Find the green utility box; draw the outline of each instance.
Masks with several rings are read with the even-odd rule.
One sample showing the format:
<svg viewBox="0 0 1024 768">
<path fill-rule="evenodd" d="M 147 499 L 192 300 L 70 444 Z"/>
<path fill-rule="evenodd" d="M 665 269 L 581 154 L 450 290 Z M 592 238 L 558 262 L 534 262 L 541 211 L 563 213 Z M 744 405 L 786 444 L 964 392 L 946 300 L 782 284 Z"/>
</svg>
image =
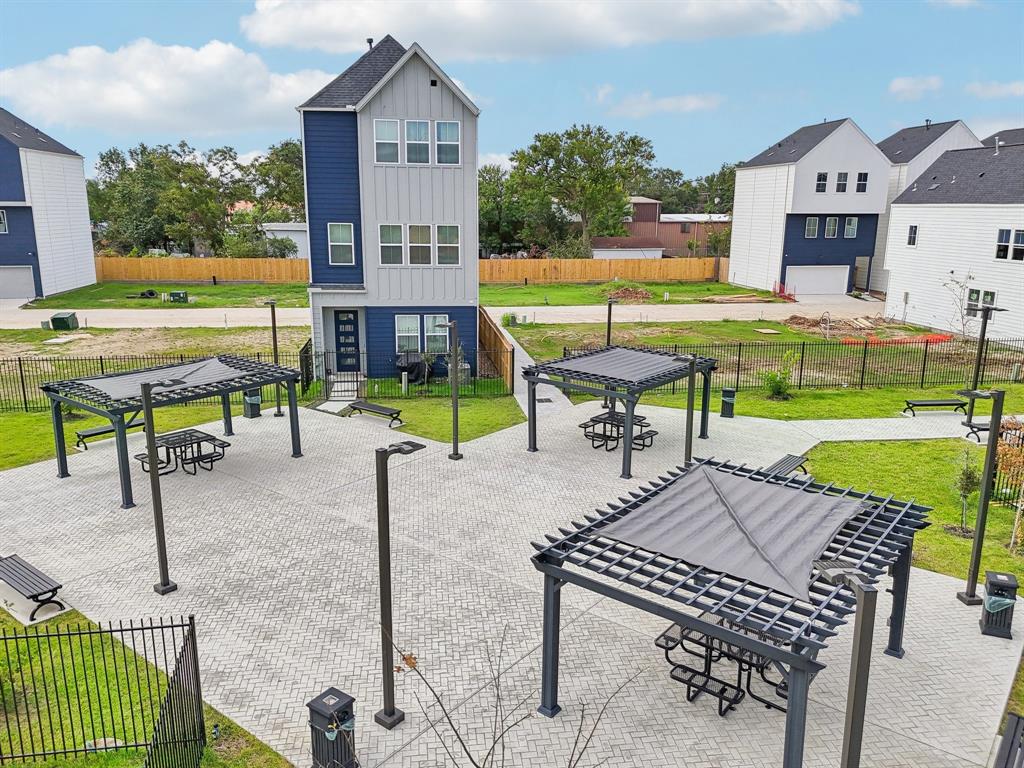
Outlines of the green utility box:
<svg viewBox="0 0 1024 768">
<path fill-rule="evenodd" d="M 169 299 L 171 303 L 188 303 L 188 295 L 187 291 L 171 291 L 169 294 Z"/>
<path fill-rule="evenodd" d="M 51 316 L 50 321 L 50 325 L 53 330 L 69 331 L 79 329 L 79 324 L 75 312 L 60 312 Z"/>
</svg>

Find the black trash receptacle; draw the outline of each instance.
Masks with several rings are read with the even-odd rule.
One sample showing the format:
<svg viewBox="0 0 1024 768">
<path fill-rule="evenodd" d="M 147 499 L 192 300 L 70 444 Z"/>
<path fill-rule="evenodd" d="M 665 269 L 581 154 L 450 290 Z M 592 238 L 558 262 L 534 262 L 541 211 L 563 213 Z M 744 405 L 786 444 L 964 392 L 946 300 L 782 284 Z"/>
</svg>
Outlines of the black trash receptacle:
<svg viewBox="0 0 1024 768">
<path fill-rule="evenodd" d="M 307 704 L 311 731 L 313 768 L 359 768 L 355 753 L 354 714 L 354 698 L 332 686 Z"/>
<path fill-rule="evenodd" d="M 985 597 L 980 622 L 981 634 L 1006 638 L 1012 638 L 1011 630 L 1014 607 L 1018 585 L 1016 577 L 1009 573 L 986 571 L 985 578 Z"/>
<path fill-rule="evenodd" d="M 247 390 L 243 394 L 243 417 L 248 418 L 256 418 L 261 416 L 261 408 L 262 398 L 260 389 Z"/>
<path fill-rule="evenodd" d="M 722 388 L 722 398 L 720 415 L 724 418 L 733 418 L 736 396 L 736 389 L 732 388 Z"/>
</svg>

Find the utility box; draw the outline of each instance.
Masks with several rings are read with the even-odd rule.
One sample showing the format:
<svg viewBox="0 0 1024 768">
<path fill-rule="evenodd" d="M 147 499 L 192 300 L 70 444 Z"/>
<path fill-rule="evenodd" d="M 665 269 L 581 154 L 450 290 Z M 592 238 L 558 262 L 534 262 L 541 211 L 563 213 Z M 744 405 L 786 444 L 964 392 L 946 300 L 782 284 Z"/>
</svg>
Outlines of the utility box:
<svg viewBox="0 0 1024 768">
<path fill-rule="evenodd" d="M 332 686 L 307 704 L 311 734 L 312 768 L 359 768 L 355 752 L 354 701 L 352 697 Z"/>
<path fill-rule="evenodd" d="M 169 299 L 171 303 L 188 303 L 189 300 L 187 291 L 169 291 Z"/>
<path fill-rule="evenodd" d="M 50 321 L 50 325 L 53 330 L 69 331 L 79 329 L 79 324 L 75 312 L 60 312 L 51 316 Z"/>
<path fill-rule="evenodd" d="M 262 394 L 260 389 L 244 390 L 243 397 L 243 418 L 256 418 L 261 416 L 261 412 Z"/>
<path fill-rule="evenodd" d="M 722 388 L 722 396 L 720 416 L 723 418 L 733 418 L 736 396 L 736 389 L 732 388 Z"/>
<path fill-rule="evenodd" d="M 1006 638 L 1012 638 L 1011 628 L 1018 583 L 1016 577 L 1009 573 L 986 571 L 985 578 L 985 595 L 980 623 L 981 634 Z"/>
</svg>

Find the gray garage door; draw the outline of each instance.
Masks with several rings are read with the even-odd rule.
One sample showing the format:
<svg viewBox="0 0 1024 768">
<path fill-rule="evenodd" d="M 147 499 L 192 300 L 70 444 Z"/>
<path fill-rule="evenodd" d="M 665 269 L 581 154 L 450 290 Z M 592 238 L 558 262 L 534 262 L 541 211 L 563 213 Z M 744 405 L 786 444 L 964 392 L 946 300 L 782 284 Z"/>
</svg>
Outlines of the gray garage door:
<svg viewBox="0 0 1024 768">
<path fill-rule="evenodd" d="M 33 270 L 31 266 L 0 266 L 0 299 L 29 299 L 34 297 L 36 292 L 34 287 Z"/>
</svg>

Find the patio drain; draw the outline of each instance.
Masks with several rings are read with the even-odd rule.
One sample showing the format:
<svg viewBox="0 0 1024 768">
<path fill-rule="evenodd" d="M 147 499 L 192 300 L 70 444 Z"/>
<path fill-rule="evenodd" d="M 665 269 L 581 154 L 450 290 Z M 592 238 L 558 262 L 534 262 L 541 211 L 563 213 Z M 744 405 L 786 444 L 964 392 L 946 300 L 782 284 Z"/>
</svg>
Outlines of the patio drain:
<svg viewBox="0 0 1024 768">
<path fill-rule="evenodd" d="M 541 403 L 550 403 L 552 402 L 552 398 L 542 397 L 540 398 L 536 398 L 536 402 Z"/>
</svg>

